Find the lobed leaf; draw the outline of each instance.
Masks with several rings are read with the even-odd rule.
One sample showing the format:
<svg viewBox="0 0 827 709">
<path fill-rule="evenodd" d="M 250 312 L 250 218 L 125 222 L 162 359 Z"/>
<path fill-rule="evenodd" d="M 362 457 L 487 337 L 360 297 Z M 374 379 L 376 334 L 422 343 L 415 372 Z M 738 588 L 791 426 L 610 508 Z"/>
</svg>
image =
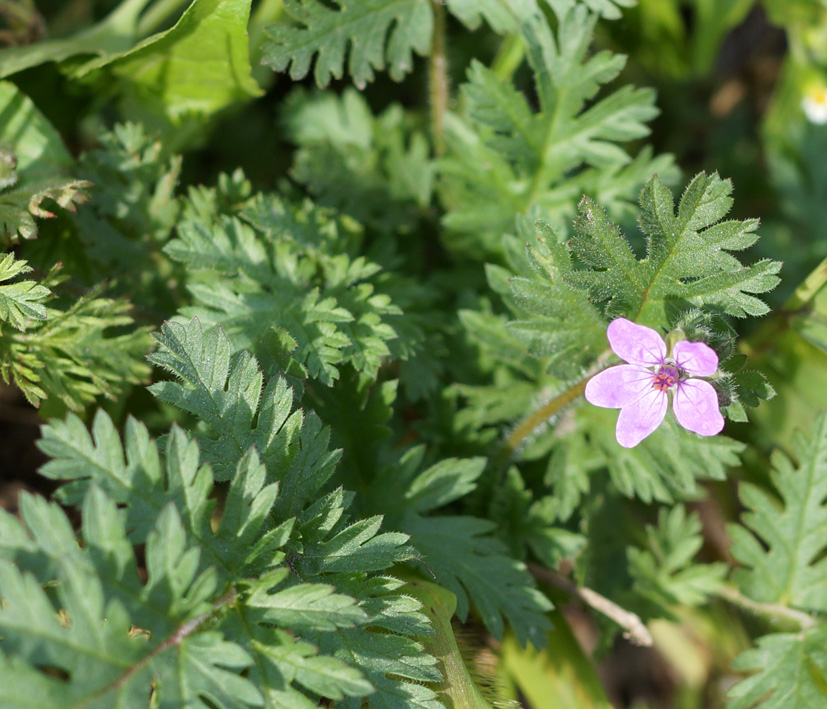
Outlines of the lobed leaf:
<svg viewBox="0 0 827 709">
<path fill-rule="evenodd" d="M 305 77 L 315 56 L 314 78 L 320 87 L 326 87 L 333 78 L 343 78 L 345 56 L 349 49 L 348 71 L 359 89 L 374 79 L 374 71 L 383 69 L 387 63 L 392 78 L 398 81 L 413 68 L 413 52 L 424 54 L 429 50 L 433 18 L 429 4 L 421 0 L 336 0 L 333 7 L 317 0 L 285 0 L 285 10 L 297 26 L 278 24 L 266 28 L 271 40 L 265 44 L 263 61 L 279 71 L 289 68 L 291 78 L 297 80 Z"/>
<path fill-rule="evenodd" d="M 806 436 L 799 432 L 794 439 L 794 452 L 798 465 L 782 452 L 776 451 L 772 456 L 773 468 L 770 477 L 780 499 L 752 484 L 741 484 L 739 493 L 746 510 L 739 525 L 731 525 L 728 530 L 733 542 L 730 553 L 743 566 L 735 571 L 734 578 L 746 595 L 759 602 L 778 603 L 804 609 L 823 611 L 827 608 L 827 591 L 825 585 L 827 566 L 823 557 L 827 524 L 827 506 L 824 501 L 827 496 L 827 414 L 820 414 L 813 423 L 811 435 Z"/>
</svg>

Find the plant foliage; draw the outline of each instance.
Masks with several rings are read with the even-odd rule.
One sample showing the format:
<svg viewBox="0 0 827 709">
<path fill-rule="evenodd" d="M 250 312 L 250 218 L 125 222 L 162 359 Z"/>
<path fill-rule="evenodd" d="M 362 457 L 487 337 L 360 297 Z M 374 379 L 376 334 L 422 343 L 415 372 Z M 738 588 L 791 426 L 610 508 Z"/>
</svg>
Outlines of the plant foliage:
<svg viewBox="0 0 827 709">
<path fill-rule="evenodd" d="M 814 0 L 769 4 L 789 46 L 775 89 L 721 76 L 737 54 L 739 77 L 764 55 L 731 30 L 758 0 L 74 0 L 70 7 L 21 0 L 0 6 L 0 136 L 0 460 L 7 471 L 0 489 L 0 707 L 266 707 L 274 709 L 484 709 L 521 701 L 535 706 L 608 706 L 612 696 L 640 706 L 819 707 L 825 704 L 827 473 L 827 272 L 820 235 L 820 115 L 827 93 L 825 21 Z M 616 317 L 653 328 L 673 355 L 677 341 L 717 366 L 702 376 L 684 361 L 674 363 L 681 396 L 707 391 L 693 416 L 700 421 L 717 402 L 704 385 L 683 386 L 683 374 L 708 381 L 727 421 L 724 433 L 705 437 L 679 426 L 683 402 L 667 393 L 665 420 L 633 449 L 617 443 L 618 412 L 584 401 L 590 378 L 622 360 L 606 338 Z M 649 374 L 636 365 L 613 371 L 623 417 L 640 416 Z M 631 656 L 674 679 L 646 697 L 629 678 Z M 617 634 L 658 651 L 630 655 Z M 684 181 L 678 170 L 702 164 L 710 169 Z M 780 254 L 790 255 L 779 294 Z"/>
<path fill-rule="evenodd" d="M 446 134 L 449 152 L 442 165 L 442 200 L 447 212 L 443 221 L 459 247 L 497 251 L 501 234 L 511 229 L 515 213 L 526 213 L 533 205 L 540 208 L 544 217 L 558 224 L 571 215 L 573 203 L 582 193 L 591 194 L 617 217 L 627 217 L 631 211 L 629 201 L 652 172 L 674 175 L 670 156 L 654 157 L 646 148 L 633 159 L 621 144 L 648 135 L 646 123 L 657 115 L 653 91 L 627 86 L 594 100 L 601 86 L 612 80 L 624 66 L 625 58 L 606 51 L 589 56 L 588 52 L 596 18 L 581 5 L 559 12 L 559 24 L 555 32 L 543 15 L 534 15 L 522 25 L 521 31 L 532 71 L 539 109 L 535 112 L 518 88 L 499 78 L 496 73 L 475 60 L 468 71 L 468 81 L 461 87 L 466 107 L 465 117 L 451 115 Z"/>
</svg>

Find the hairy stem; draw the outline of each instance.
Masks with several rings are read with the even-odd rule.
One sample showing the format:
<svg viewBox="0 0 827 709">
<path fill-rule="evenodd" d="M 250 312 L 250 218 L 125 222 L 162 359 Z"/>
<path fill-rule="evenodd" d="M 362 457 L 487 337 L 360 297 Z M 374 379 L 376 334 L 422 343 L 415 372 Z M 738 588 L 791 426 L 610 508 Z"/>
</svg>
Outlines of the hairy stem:
<svg viewBox="0 0 827 709">
<path fill-rule="evenodd" d="M 757 602 L 745 596 L 735 587 L 728 585 L 723 585 L 716 591 L 716 595 L 725 600 L 744 609 L 763 616 L 791 621 L 797 624 L 802 630 L 806 630 L 817 625 L 818 620 L 807 613 L 790 608 L 780 604 L 770 604 Z"/>
<path fill-rule="evenodd" d="M 555 571 L 535 565 L 530 565 L 531 574 L 540 581 L 564 591 L 579 598 L 590 607 L 608 617 L 624 629 L 624 637 L 634 644 L 641 646 L 650 646 L 654 643 L 652 636 L 639 616 L 621 607 L 595 591 L 587 587 L 581 587 L 565 576 Z"/>
<path fill-rule="evenodd" d="M 440 0 L 432 0 L 434 15 L 433 33 L 429 69 L 429 89 L 431 134 L 435 153 L 438 157 L 444 153 L 444 119 L 448 104 L 448 90 L 447 63 L 445 54 L 446 26 L 445 8 Z"/>
<path fill-rule="evenodd" d="M 613 352 L 607 349 L 598 357 L 588 373 L 581 379 L 559 394 L 518 423 L 504 442 L 495 457 L 496 469 L 503 471 L 512 458 L 532 432 L 550 418 L 560 412 L 563 408 L 572 403 L 583 394 L 587 383 L 595 374 L 604 369 L 607 361 L 613 357 Z"/>
<path fill-rule="evenodd" d="M 586 377 L 562 392 L 548 402 L 543 406 L 522 420 L 511 433 L 504 443 L 498 454 L 503 463 L 507 462 L 532 433 L 536 429 L 566 406 L 576 400 L 584 391 L 589 377 Z"/>
</svg>

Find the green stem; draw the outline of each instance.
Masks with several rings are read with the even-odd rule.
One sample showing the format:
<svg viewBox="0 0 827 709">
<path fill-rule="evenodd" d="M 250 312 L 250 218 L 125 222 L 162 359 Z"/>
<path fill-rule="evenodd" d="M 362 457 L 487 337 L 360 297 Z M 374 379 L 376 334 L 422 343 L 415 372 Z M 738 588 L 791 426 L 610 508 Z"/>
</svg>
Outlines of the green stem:
<svg viewBox="0 0 827 709">
<path fill-rule="evenodd" d="M 146 37 L 158 31 L 168 19 L 184 5 L 189 4 L 190 0 L 159 0 L 151 6 L 141 18 L 138 24 L 137 33 L 138 37 Z"/>
<path fill-rule="evenodd" d="M 260 49 L 265 37 L 264 27 L 277 22 L 281 17 L 284 11 L 283 0 L 261 0 L 252 14 L 248 27 L 250 55 L 253 66 L 257 66 L 261 52 Z"/>
<path fill-rule="evenodd" d="M 741 351 L 750 356 L 755 356 L 774 344 L 779 336 L 788 328 L 791 318 L 805 309 L 820 290 L 827 285 L 827 258 L 814 269 L 796 289 L 782 306 L 759 328 L 748 339 L 741 342 Z"/>
<path fill-rule="evenodd" d="M 797 312 L 807 305 L 816 294 L 827 282 L 827 258 L 818 265 L 796 289 L 784 304 L 782 310 L 788 312 Z"/>
<path fill-rule="evenodd" d="M 517 34 L 509 34 L 504 38 L 492 63 L 491 70 L 500 80 L 507 81 L 511 79 L 516 70 L 522 62 L 525 56 L 525 44 L 521 35 Z"/>
<path fill-rule="evenodd" d="M 566 406 L 573 402 L 584 392 L 586 384 L 591 375 L 589 375 L 556 396 L 539 409 L 522 420 L 513 430 L 495 456 L 497 470 L 503 470 L 508 464 L 513 456 L 532 432 Z"/>
<path fill-rule="evenodd" d="M 725 600 L 744 609 L 763 616 L 791 621 L 798 625 L 803 631 L 818 625 L 818 619 L 804 612 L 796 610 L 780 604 L 770 604 L 757 602 L 745 596 L 735 587 L 728 585 L 724 585 L 716 591 L 716 595 Z"/>
<path fill-rule="evenodd" d="M 604 364 L 614 356 L 612 350 L 606 350 L 597 358 L 587 374 L 582 378 L 522 420 L 511 432 L 495 456 L 498 470 L 503 471 L 510 461 L 512 457 L 530 435 L 541 425 L 568 405 L 572 403 L 584 392 L 587 382 L 596 374 L 606 368 Z"/>
<path fill-rule="evenodd" d="M 433 34 L 429 70 L 429 87 L 431 132 L 435 155 L 439 156 L 444 153 L 444 119 L 448 104 L 448 90 L 447 63 L 445 53 L 446 28 L 445 9 L 440 0 L 432 0 L 434 15 Z"/>
</svg>

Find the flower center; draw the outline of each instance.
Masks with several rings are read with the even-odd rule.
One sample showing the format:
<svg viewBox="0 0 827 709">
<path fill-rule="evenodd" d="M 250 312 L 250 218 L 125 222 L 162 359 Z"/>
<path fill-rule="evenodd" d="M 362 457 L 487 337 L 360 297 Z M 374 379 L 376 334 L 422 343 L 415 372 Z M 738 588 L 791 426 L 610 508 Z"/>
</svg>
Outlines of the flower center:
<svg viewBox="0 0 827 709">
<path fill-rule="evenodd" d="M 653 387 L 661 392 L 665 392 L 672 388 L 677 384 L 678 378 L 678 371 L 675 367 L 667 365 L 661 365 L 653 377 Z"/>
</svg>

